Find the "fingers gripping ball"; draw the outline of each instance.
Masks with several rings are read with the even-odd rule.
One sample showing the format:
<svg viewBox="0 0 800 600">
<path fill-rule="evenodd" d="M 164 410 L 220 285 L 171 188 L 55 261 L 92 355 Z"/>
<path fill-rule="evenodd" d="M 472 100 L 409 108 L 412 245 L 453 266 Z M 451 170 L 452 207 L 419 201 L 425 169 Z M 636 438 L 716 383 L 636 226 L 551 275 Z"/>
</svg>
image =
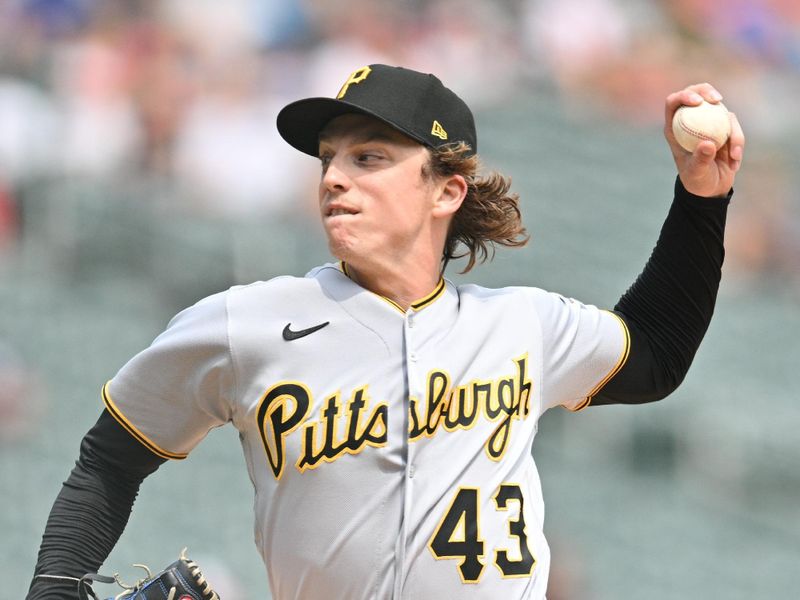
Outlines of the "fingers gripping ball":
<svg viewBox="0 0 800 600">
<path fill-rule="evenodd" d="M 721 103 L 714 104 L 704 101 L 700 104 L 695 106 L 682 106 L 675 112 L 672 123 L 672 129 L 678 143 L 687 151 L 693 152 L 699 143 L 706 140 L 713 141 L 718 151 L 727 141 L 731 132 L 730 118 L 727 108 Z"/>
</svg>

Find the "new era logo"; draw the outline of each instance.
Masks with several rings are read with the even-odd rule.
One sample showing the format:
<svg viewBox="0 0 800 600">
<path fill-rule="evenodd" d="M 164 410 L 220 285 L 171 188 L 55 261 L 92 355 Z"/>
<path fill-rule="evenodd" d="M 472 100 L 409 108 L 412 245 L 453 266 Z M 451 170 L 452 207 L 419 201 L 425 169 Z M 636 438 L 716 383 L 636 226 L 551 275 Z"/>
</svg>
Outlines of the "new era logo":
<svg viewBox="0 0 800 600">
<path fill-rule="evenodd" d="M 443 140 L 447 140 L 448 136 L 447 132 L 444 129 L 440 123 L 434 119 L 432 127 L 431 134 Z"/>
</svg>

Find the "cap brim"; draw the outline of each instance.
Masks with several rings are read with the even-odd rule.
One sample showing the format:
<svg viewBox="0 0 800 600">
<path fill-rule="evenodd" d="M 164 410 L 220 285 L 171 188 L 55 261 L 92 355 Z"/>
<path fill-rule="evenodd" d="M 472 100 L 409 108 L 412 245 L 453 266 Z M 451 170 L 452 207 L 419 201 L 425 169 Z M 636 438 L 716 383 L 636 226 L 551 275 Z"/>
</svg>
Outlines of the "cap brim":
<svg viewBox="0 0 800 600">
<path fill-rule="evenodd" d="M 277 127 L 280 134 L 290 145 L 304 153 L 315 157 L 319 156 L 319 134 L 331 120 L 342 115 L 355 113 L 369 115 L 387 124 L 422 144 L 427 145 L 426 141 L 386 119 L 368 110 L 341 100 L 322 97 L 299 100 L 289 104 L 280 111 L 277 118 Z"/>
</svg>

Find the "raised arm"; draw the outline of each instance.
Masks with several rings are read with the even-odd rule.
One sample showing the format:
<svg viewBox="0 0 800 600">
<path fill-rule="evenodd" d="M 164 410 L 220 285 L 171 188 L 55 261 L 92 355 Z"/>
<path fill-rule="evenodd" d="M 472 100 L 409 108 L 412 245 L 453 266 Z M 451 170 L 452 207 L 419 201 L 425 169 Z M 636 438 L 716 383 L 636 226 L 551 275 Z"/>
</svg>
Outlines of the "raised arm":
<svg viewBox="0 0 800 600">
<path fill-rule="evenodd" d="M 676 389 L 685 376 L 708 327 L 714 311 L 724 255 L 723 239 L 727 209 L 733 190 L 734 179 L 743 159 L 744 137 L 736 116 L 731 112 L 731 137 L 719 151 L 711 141 L 701 142 L 693 153 L 687 152 L 676 142 L 671 125 L 674 113 L 682 105 L 698 105 L 703 99 L 712 103 L 720 102 L 720 94 L 710 84 L 697 84 L 670 95 L 666 99 L 664 132 L 678 170 L 674 200 L 654 250 L 641 274 L 613 309 L 625 322 L 630 332 L 630 355 L 625 365 L 593 399 L 592 404 L 643 403 L 661 399 Z"/>
</svg>

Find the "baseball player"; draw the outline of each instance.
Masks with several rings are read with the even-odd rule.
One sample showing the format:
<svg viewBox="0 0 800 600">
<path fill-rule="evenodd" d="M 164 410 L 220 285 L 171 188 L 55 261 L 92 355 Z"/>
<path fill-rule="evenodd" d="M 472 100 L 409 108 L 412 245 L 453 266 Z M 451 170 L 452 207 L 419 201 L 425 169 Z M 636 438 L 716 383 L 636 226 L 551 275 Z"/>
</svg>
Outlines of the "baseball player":
<svg viewBox="0 0 800 600">
<path fill-rule="evenodd" d="M 744 137 L 734 114 L 730 141 L 719 150 L 706 141 L 692 154 L 679 148 L 668 126 L 677 107 L 721 100 L 711 84 L 693 85 L 666 97 L 665 134 L 678 171 L 673 202 L 652 255 L 635 282 L 610 312 L 532 287 L 487 288 L 453 284 L 442 276 L 449 259 L 466 255 L 469 269 L 499 245 L 518 246 L 527 240 L 516 198 L 503 175 L 477 173 L 477 136 L 470 108 L 435 76 L 375 63 L 348 76 L 335 98 L 310 98 L 287 105 L 278 116 L 278 129 L 289 145 L 320 160 L 319 209 L 331 252 L 337 261 L 313 269 L 304 277 L 283 277 L 234 288 L 207 298 L 177 315 L 153 344 L 129 361 L 102 389 L 105 410 L 83 441 L 79 460 L 56 501 L 46 528 L 28 599 L 73 597 L 74 589 L 52 576 L 77 578 L 100 567 L 122 532 L 141 481 L 164 461 L 184 459 L 211 429 L 230 423 L 238 429 L 255 496 L 255 541 L 267 568 L 272 596 L 282 600 L 407 598 L 544 599 L 551 557 L 543 532 L 543 498 L 531 447 L 540 415 L 555 405 L 576 411 L 591 405 L 652 402 L 671 393 L 684 377 L 712 316 L 720 276 L 726 211 L 743 154 Z"/>
</svg>

